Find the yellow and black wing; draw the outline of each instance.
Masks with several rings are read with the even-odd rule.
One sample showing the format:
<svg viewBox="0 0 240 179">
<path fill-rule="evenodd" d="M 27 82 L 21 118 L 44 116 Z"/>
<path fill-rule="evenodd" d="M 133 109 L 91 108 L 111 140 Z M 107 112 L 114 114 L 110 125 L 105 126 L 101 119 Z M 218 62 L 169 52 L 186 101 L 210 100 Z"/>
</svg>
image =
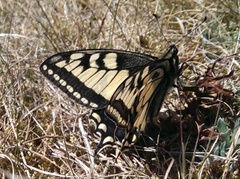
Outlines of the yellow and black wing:
<svg viewBox="0 0 240 179">
<path fill-rule="evenodd" d="M 143 54 L 125 51 L 100 49 L 101 50 L 81 50 L 59 53 L 49 58 L 41 64 L 40 69 L 43 74 L 71 98 L 77 102 L 85 106 L 93 109 L 90 118 L 91 124 L 95 126 L 96 132 L 101 136 L 101 140 L 96 151 L 97 152 L 107 146 L 128 146 L 137 140 L 139 132 L 143 132 L 147 123 L 151 122 L 152 118 L 156 116 L 160 108 L 167 91 L 173 84 L 178 72 L 178 62 L 177 49 L 174 45 L 169 47 L 166 53 L 160 58 L 155 57 Z"/>
</svg>

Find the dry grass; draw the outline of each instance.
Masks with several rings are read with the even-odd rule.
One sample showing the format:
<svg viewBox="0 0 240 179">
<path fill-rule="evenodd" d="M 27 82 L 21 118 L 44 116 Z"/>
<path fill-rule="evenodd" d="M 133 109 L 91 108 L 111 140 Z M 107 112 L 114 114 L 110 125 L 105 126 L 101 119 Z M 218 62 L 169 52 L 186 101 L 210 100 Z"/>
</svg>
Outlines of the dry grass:
<svg viewBox="0 0 240 179">
<path fill-rule="evenodd" d="M 0 1 L 0 122 L 0 177 L 5 178 L 56 178 L 60 177 L 71 178 L 112 178 L 116 177 L 131 178 L 148 178 L 152 177 L 167 178 L 238 178 L 240 168 L 239 149 L 240 99 L 240 60 L 239 51 L 240 34 L 239 30 L 240 18 L 240 5 L 238 0 L 230 1 L 208 1 L 204 0 L 198 3 L 190 0 L 182 1 L 98 1 L 64 0 L 54 1 L 40 0 L 32 1 L 28 0 L 20 1 Z M 158 56 L 166 49 L 169 43 L 176 43 L 179 50 L 179 57 L 181 62 L 187 62 L 188 65 L 179 78 L 183 85 L 194 87 L 190 89 L 179 88 L 179 97 L 172 92 L 166 102 L 166 106 L 173 109 L 170 114 L 172 118 L 169 125 L 167 120 L 162 121 L 162 128 L 163 140 L 167 142 L 159 152 L 165 150 L 159 161 L 151 161 L 143 156 L 137 158 L 124 155 L 115 160 L 110 159 L 103 153 L 94 159 L 90 155 L 96 146 L 98 140 L 92 136 L 87 137 L 83 130 L 88 131 L 87 110 L 71 101 L 64 95 L 50 85 L 39 72 L 39 66 L 42 61 L 57 52 L 84 48 L 110 48 L 136 51 Z M 153 17 L 153 13 L 158 14 L 163 36 L 159 31 L 156 21 Z M 215 98 L 201 98 L 204 95 L 215 95 Z M 206 15 L 207 21 L 195 29 L 197 25 L 201 23 Z M 189 106 L 183 107 L 178 105 L 182 101 Z M 234 75 L 219 78 L 234 71 Z M 217 59 L 222 59 L 212 68 L 212 66 Z M 184 143 L 179 142 L 181 135 Z M 188 35 L 184 36 L 187 32 L 193 32 Z M 178 116 L 182 112 L 182 118 Z"/>
</svg>

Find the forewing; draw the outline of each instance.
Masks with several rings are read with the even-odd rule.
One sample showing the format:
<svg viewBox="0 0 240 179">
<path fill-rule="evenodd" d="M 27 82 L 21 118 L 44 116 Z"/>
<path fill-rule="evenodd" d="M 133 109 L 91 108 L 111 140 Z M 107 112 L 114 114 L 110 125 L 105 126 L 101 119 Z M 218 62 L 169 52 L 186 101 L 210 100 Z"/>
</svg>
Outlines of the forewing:
<svg viewBox="0 0 240 179">
<path fill-rule="evenodd" d="M 53 56 L 49 58 L 41 64 L 40 69 L 43 74 L 51 81 L 70 97 L 79 103 L 87 107 L 95 109 L 101 109 L 107 106 L 107 105 L 115 92 L 124 81 L 136 71 L 143 66 L 149 63 L 152 59 L 150 58 L 143 58 L 146 56 L 139 54 L 125 51 L 111 50 L 81 50 L 77 51 L 73 51 L 60 53 Z"/>
</svg>

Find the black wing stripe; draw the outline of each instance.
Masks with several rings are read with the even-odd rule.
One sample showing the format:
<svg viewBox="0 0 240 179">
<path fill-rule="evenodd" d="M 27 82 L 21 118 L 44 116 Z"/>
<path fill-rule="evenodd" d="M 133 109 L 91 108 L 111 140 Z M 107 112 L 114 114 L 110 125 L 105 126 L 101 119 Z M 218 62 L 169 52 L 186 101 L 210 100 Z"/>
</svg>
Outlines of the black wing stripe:
<svg viewBox="0 0 240 179">
<path fill-rule="evenodd" d="M 108 102 L 108 100 L 102 96 L 96 93 L 94 89 L 89 88 L 77 77 L 73 74 L 68 72 L 65 68 L 60 68 L 52 64 L 45 65 L 45 63 L 44 62 L 40 68 L 43 74 L 64 92 L 68 94 L 69 97 L 73 99 L 79 103 L 84 105 L 87 107 L 91 108 L 100 109 L 106 106 Z M 90 99 L 92 100 L 87 100 Z"/>
</svg>

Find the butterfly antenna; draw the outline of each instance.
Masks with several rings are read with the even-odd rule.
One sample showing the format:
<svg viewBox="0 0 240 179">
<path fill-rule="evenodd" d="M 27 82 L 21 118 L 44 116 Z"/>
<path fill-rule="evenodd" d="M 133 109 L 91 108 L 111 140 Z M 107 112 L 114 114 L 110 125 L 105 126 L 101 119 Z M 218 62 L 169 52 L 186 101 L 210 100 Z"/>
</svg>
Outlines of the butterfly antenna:
<svg viewBox="0 0 240 179">
<path fill-rule="evenodd" d="M 190 34 L 203 24 L 207 19 L 207 17 L 205 16 L 202 22 L 198 24 L 198 25 L 193 28 L 195 29 L 193 29 L 187 33 L 180 39 L 174 44 L 177 44 L 184 38 Z"/>
<path fill-rule="evenodd" d="M 177 44 L 184 38 L 190 34 L 200 26 L 207 20 L 207 17 L 205 16 L 202 22 L 196 26 L 195 25 L 194 29 L 187 33 L 180 39 L 174 44 Z M 160 25 L 159 20 L 158 21 L 159 17 L 155 14 L 153 14 L 153 15 L 156 20 L 159 30 L 160 33 L 167 42 L 169 45 L 170 46 L 171 45 L 162 31 L 162 29 Z"/>
<path fill-rule="evenodd" d="M 171 45 L 162 31 L 161 25 L 160 25 L 159 21 L 159 17 L 155 14 L 153 14 L 153 15 L 156 20 L 158 26 L 159 32 L 163 37 L 165 41 L 169 44 L 169 47 Z"/>
</svg>

